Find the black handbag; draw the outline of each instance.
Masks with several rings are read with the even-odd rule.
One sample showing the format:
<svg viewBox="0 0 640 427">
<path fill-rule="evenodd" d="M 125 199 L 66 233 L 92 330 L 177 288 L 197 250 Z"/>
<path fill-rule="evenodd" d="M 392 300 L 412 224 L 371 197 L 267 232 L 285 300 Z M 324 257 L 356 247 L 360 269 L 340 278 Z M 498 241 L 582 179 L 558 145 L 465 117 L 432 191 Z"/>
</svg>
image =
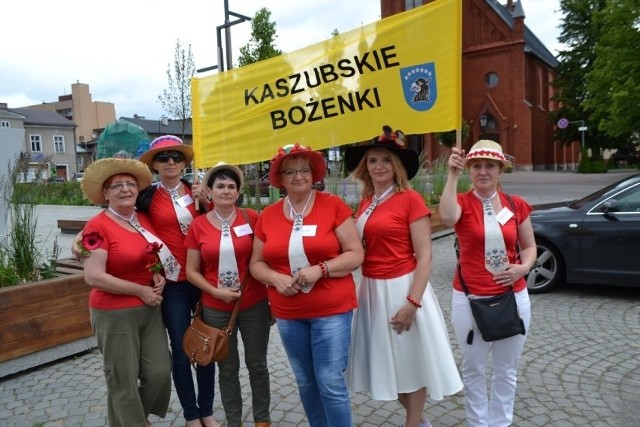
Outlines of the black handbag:
<svg viewBox="0 0 640 427">
<path fill-rule="evenodd" d="M 469 293 L 461 273 L 460 265 L 458 262 L 458 271 L 460 282 L 469 301 L 472 313 L 475 323 L 480 331 L 483 339 L 488 342 L 500 340 L 520 334 L 525 335 L 526 332 L 523 320 L 519 315 L 514 292 L 512 287 L 505 293 L 497 296 L 485 298 L 472 298 Z M 467 336 L 467 344 L 472 345 L 474 332 L 473 326 Z"/>
</svg>

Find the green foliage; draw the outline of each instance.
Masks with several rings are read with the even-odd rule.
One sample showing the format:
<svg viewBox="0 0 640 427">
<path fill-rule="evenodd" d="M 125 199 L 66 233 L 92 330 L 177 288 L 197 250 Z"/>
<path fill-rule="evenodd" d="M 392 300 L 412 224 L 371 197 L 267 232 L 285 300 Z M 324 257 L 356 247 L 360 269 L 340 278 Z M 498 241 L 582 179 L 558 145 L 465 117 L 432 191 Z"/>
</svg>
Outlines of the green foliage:
<svg viewBox="0 0 640 427">
<path fill-rule="evenodd" d="M 578 165 L 578 173 L 605 173 L 608 171 L 608 167 L 607 163 L 599 159 L 593 159 L 589 157 L 588 151 L 586 148 L 581 151 L 581 157 L 580 161 Z"/>
<path fill-rule="evenodd" d="M 446 147 L 451 148 L 455 146 L 456 140 L 456 129 L 451 131 L 445 132 L 437 134 L 440 143 Z M 461 141 L 463 145 L 470 133 L 470 126 L 467 122 L 463 120 L 461 126 Z"/>
<path fill-rule="evenodd" d="M 637 107 L 640 96 L 640 58 L 637 54 L 637 49 L 640 44 L 640 32 L 637 24 L 640 19 L 640 3 L 627 1 L 609 0 L 603 9 L 595 12 L 593 18 L 597 27 L 603 29 L 595 47 L 595 60 L 591 69 L 587 75 L 587 90 L 590 95 L 585 102 L 585 106 L 592 116 L 599 129 L 612 137 L 622 136 L 628 138 L 630 134 L 640 130 L 640 111 Z"/>
<path fill-rule="evenodd" d="M 240 48 L 239 67 L 243 66 L 274 57 L 284 53 L 275 47 L 276 31 L 276 24 L 270 21 L 271 13 L 269 9 L 262 7 L 256 14 L 251 23 L 252 28 L 251 37 L 247 45 Z"/>
<path fill-rule="evenodd" d="M 448 158 L 448 154 L 444 154 L 433 162 L 432 162 L 428 171 L 420 170 L 416 176 L 411 181 L 412 188 L 421 194 L 424 200 L 427 205 L 434 205 L 438 204 L 445 186 L 448 174 L 448 167 L 447 162 Z M 458 192 L 463 192 L 468 190 L 471 185 L 470 179 L 466 171 L 458 178 L 457 189 Z M 420 156 L 420 164 L 424 164 L 424 151 Z"/>
<path fill-rule="evenodd" d="M 80 186 L 80 182 L 65 182 L 63 183 L 15 183 L 14 186 L 12 202 L 17 202 L 20 200 L 26 200 L 35 205 L 43 204 L 60 205 L 89 206 L 91 202 L 85 198 Z"/>
<path fill-rule="evenodd" d="M 35 214 L 35 200 L 39 196 L 39 192 L 28 190 L 38 184 L 23 184 L 23 188 L 15 182 L 18 175 L 16 166 L 8 172 L 9 179 L 0 182 L 2 201 L 8 207 L 7 218 L 9 232 L 6 238 L 0 242 L 0 287 L 10 286 L 27 281 L 33 281 L 53 277 L 56 268 L 55 261 L 61 253 L 56 241 L 52 252 L 49 256 L 49 262 L 45 264 L 44 257 L 39 249 L 39 241 L 36 234 L 37 224 L 37 218 Z M 49 188 L 63 185 L 53 184 L 45 186 Z"/>
<path fill-rule="evenodd" d="M 585 134 L 585 145 L 599 152 L 606 148 L 616 148 L 628 141 L 633 132 L 638 132 L 638 112 L 636 106 L 638 97 L 640 56 L 636 55 L 634 49 L 638 42 L 638 31 L 629 30 L 634 18 L 638 20 L 638 8 L 617 0 L 562 0 L 560 4 L 563 16 L 562 30 L 559 41 L 568 48 L 559 52 L 558 58 L 560 62 L 556 70 L 559 76 L 553 83 L 556 94 L 553 99 L 561 106 L 548 117 L 554 125 L 559 118 L 566 118 L 572 123 L 565 129 L 556 129 L 554 137 L 564 145 L 581 140 L 578 121 L 583 120 L 588 129 Z M 623 20 L 619 13 L 627 14 Z"/>
</svg>

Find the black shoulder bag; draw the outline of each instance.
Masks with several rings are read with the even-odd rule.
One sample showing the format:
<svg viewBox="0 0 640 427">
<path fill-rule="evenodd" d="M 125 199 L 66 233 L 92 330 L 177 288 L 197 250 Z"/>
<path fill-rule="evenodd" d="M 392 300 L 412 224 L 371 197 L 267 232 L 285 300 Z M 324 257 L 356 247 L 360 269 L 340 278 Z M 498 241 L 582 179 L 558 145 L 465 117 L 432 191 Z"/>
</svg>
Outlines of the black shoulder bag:
<svg viewBox="0 0 640 427">
<path fill-rule="evenodd" d="M 460 263 L 458 262 L 457 269 L 459 280 L 470 303 L 472 313 L 475 323 L 480 331 L 483 339 L 488 342 L 500 340 L 520 334 L 525 335 L 526 332 L 523 319 L 519 316 L 513 287 L 510 287 L 509 291 L 501 295 L 485 298 L 472 298 L 469 293 L 462 276 Z M 468 333 L 466 342 L 469 346 L 473 343 L 474 333 L 473 327 Z M 511 198 L 507 193 L 507 197 L 516 217 L 516 224 L 518 225 L 516 210 Z"/>
</svg>

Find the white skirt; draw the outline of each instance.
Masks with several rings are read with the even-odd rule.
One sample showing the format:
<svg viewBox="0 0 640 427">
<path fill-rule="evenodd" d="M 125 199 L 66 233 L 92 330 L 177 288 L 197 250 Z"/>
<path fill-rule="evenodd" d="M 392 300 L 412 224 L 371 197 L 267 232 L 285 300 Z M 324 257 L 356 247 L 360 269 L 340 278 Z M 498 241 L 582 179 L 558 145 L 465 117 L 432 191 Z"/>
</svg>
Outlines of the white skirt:
<svg viewBox="0 0 640 427">
<path fill-rule="evenodd" d="M 452 351 L 444 318 L 432 286 L 428 284 L 421 302 L 423 307 L 417 310 L 415 321 L 410 330 L 398 335 L 390 326 L 390 319 L 406 303 L 414 272 L 392 279 L 374 279 L 363 277 L 358 290 L 358 308 L 355 313 L 353 324 L 351 348 L 348 367 L 345 376 L 349 389 L 354 392 L 368 392 L 374 400 L 396 400 L 399 393 L 410 393 L 426 387 L 429 395 L 432 399 L 437 400 L 460 391 L 463 386 Z"/>
</svg>

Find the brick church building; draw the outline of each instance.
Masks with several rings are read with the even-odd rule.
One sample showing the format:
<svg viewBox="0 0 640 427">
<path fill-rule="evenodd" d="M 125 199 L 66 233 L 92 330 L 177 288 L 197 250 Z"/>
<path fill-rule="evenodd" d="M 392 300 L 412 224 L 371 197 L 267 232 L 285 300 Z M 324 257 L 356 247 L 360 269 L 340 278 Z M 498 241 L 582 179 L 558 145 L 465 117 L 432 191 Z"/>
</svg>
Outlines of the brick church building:
<svg viewBox="0 0 640 427">
<path fill-rule="evenodd" d="M 527 170 L 561 169 L 578 162 L 579 146 L 562 147 L 555 143 L 553 137 L 554 125 L 549 118 L 549 112 L 555 109 L 551 84 L 555 77 L 555 71 L 558 61 L 526 25 L 525 0 L 509 0 L 503 5 L 497 0 L 462 0 L 462 19 L 462 109 L 463 119 L 470 127 L 470 133 L 461 145 L 467 150 L 479 139 L 491 139 L 500 143 L 505 153 L 513 157 L 516 169 Z M 440 144 L 434 134 L 410 136 L 409 142 L 414 147 L 426 150 L 426 159 L 432 161 L 448 150 Z M 381 0 L 381 13 L 383 18 L 436 0 Z"/>
</svg>

